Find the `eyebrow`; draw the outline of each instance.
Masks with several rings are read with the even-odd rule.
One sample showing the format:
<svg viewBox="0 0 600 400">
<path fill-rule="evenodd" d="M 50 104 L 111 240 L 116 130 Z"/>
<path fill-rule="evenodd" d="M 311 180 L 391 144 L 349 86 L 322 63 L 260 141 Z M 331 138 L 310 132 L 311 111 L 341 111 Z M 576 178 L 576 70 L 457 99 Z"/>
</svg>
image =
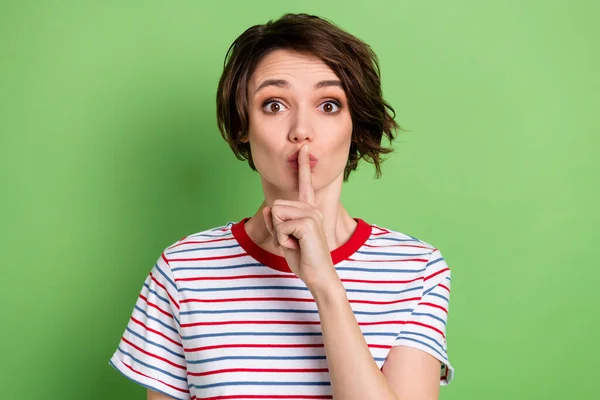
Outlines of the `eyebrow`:
<svg viewBox="0 0 600 400">
<path fill-rule="evenodd" d="M 285 80 L 277 79 L 269 79 L 271 80 L 266 80 L 261 83 L 255 92 L 255 94 L 265 87 L 270 86 L 274 86 L 282 88 L 288 88 L 291 86 L 290 83 Z M 342 82 L 338 80 L 325 80 L 319 82 L 314 85 L 314 88 L 317 89 L 328 87 L 338 87 L 343 89 Z"/>
</svg>

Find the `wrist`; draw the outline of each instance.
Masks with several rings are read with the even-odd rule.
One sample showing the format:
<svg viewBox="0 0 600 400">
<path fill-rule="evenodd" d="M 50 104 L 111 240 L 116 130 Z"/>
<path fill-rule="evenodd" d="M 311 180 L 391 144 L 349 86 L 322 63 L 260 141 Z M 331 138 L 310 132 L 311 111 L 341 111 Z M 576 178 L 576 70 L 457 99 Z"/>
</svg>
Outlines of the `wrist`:
<svg viewBox="0 0 600 400">
<path fill-rule="evenodd" d="M 346 300 L 346 294 L 345 289 L 341 281 L 334 271 L 334 275 L 328 279 L 323 279 L 316 283 L 311 285 L 309 289 L 318 306 L 324 304 L 328 304 L 343 298 Z"/>
</svg>

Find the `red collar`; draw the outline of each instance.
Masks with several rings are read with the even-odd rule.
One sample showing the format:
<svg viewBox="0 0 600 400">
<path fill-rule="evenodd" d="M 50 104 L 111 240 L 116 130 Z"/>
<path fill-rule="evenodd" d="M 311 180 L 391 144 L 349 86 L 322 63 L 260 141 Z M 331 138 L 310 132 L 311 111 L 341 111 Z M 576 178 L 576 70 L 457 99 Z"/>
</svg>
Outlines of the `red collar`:
<svg viewBox="0 0 600 400">
<path fill-rule="evenodd" d="M 231 230 L 234 237 L 245 251 L 256 260 L 265 265 L 274 269 L 284 272 L 291 272 L 291 271 L 284 257 L 271 253 L 257 245 L 248 235 L 245 229 L 244 224 L 251 218 L 245 218 L 232 226 Z M 355 218 L 357 225 L 355 230 L 348 241 L 330 253 L 334 265 L 348 258 L 358 250 L 366 241 L 370 237 L 372 228 L 368 223 L 361 219 Z"/>
</svg>

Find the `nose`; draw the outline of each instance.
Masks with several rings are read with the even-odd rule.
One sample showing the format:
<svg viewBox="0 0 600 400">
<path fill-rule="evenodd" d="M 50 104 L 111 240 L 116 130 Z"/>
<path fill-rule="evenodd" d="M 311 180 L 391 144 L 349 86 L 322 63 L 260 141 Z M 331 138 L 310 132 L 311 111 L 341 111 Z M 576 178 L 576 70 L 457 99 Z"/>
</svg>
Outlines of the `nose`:
<svg viewBox="0 0 600 400">
<path fill-rule="evenodd" d="M 314 130 L 311 119 L 310 115 L 310 111 L 297 109 L 294 114 L 291 125 L 289 129 L 288 137 L 291 142 L 296 143 L 302 143 L 306 141 L 312 141 L 314 134 Z"/>
</svg>

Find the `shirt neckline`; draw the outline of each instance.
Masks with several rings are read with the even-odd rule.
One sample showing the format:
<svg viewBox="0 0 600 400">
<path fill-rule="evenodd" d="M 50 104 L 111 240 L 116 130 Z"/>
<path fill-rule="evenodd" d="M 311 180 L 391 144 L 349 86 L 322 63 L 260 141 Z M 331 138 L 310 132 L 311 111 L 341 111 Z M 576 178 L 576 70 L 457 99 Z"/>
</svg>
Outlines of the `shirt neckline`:
<svg viewBox="0 0 600 400">
<path fill-rule="evenodd" d="M 274 254 L 258 246 L 248 235 L 243 225 L 251 218 L 247 217 L 236 223 L 232 226 L 231 231 L 234 237 L 240 245 L 252 258 L 269 267 L 284 272 L 292 272 L 283 256 Z M 339 247 L 330 252 L 334 266 L 340 262 L 346 260 L 359 249 L 360 249 L 371 235 L 372 229 L 371 225 L 359 218 L 353 218 L 358 223 L 350 239 Z"/>
</svg>

